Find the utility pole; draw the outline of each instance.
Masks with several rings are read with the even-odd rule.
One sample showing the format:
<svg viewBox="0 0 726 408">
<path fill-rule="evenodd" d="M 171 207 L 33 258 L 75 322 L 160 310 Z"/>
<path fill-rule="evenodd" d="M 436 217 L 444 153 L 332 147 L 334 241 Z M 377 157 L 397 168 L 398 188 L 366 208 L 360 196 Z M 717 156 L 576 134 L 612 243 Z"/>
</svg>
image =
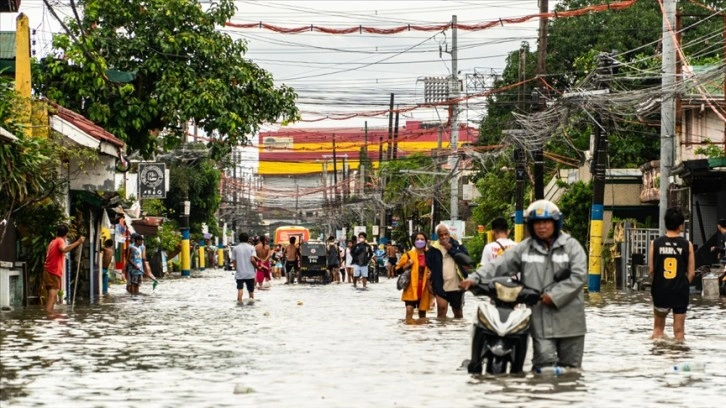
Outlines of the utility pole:
<svg viewBox="0 0 726 408">
<path fill-rule="evenodd" d="M 548 23 L 548 19 L 547 15 L 548 11 L 548 0 L 538 0 L 540 8 L 539 9 L 540 15 L 539 19 L 538 40 L 538 51 L 537 74 L 540 75 L 546 73 L 547 40 Z"/>
<path fill-rule="evenodd" d="M 673 166 L 673 157 L 675 133 L 675 100 L 676 66 L 674 36 L 674 30 L 676 22 L 676 6 L 677 0 L 663 0 L 664 12 L 662 26 L 663 30 L 662 47 L 662 87 L 660 147 L 660 185 L 659 208 L 659 226 L 660 234 L 665 234 L 664 216 L 669 205 L 668 195 L 670 183 L 671 170 Z"/>
<path fill-rule="evenodd" d="M 342 177 L 343 183 L 342 192 L 343 202 L 347 201 L 349 194 L 349 171 L 347 167 L 347 155 L 344 155 L 342 159 Z"/>
<path fill-rule="evenodd" d="M 521 242 L 524 237 L 524 188 L 526 169 L 526 156 L 523 148 L 518 147 L 514 149 L 515 175 L 516 181 L 515 204 L 515 218 L 514 241 L 517 242 Z M 516 129 L 510 132 L 524 133 L 523 130 Z"/>
<path fill-rule="evenodd" d="M 337 173 L 338 175 L 337 166 L 337 157 L 336 152 L 335 135 L 333 132 L 332 139 L 333 149 L 332 153 L 333 157 L 333 172 L 334 194 L 334 199 L 336 206 L 339 202 L 339 197 L 338 180 Z"/>
<path fill-rule="evenodd" d="M 392 160 L 392 146 L 393 124 L 393 120 L 394 98 L 394 93 L 390 94 L 389 117 L 388 139 L 386 156 L 388 160 Z"/>
<path fill-rule="evenodd" d="M 452 103 L 452 112 L 450 136 L 451 152 L 449 159 L 449 166 L 452 173 L 450 184 L 450 218 L 453 222 L 458 219 L 458 181 L 459 181 L 457 168 L 458 162 L 458 144 L 459 122 L 458 118 L 459 108 L 458 104 L 459 92 L 458 69 L 457 21 L 457 15 L 452 15 L 452 45 L 451 56 L 452 62 L 451 85 L 450 84 Z"/>
<path fill-rule="evenodd" d="M 604 201 L 606 177 L 608 141 L 608 128 L 607 123 L 609 119 L 600 113 L 595 124 L 593 139 L 593 155 L 591 166 L 593 193 L 590 218 L 589 235 L 588 278 L 588 291 L 592 293 L 600 292 L 601 274 L 601 262 L 603 230 Z M 604 53 L 599 53 L 597 73 L 599 90 L 592 93 L 609 93 L 609 84 L 618 64 L 614 59 L 614 54 Z"/>
<path fill-rule="evenodd" d="M 515 195 L 515 215 L 514 242 L 520 242 L 524 237 L 524 188 L 526 168 L 526 155 L 523 147 L 516 147 L 513 154 L 513 158 L 515 165 L 516 188 Z M 526 75 L 526 58 L 529 46 L 527 42 L 522 42 L 519 54 L 518 76 L 520 82 L 524 82 Z M 520 111 L 523 111 L 525 100 L 524 84 L 520 84 L 518 95 L 518 107 Z M 515 136 L 523 136 L 525 131 L 520 129 L 515 129 L 511 130 L 503 130 L 504 134 L 511 134 Z"/>
<path fill-rule="evenodd" d="M 327 160 L 324 156 L 323 159 L 322 169 L 323 185 L 323 191 L 324 207 L 327 207 L 329 205 L 329 201 L 327 187 L 328 183 L 327 168 Z"/>
<path fill-rule="evenodd" d="M 299 187 L 296 176 L 294 176 L 296 194 L 295 197 L 295 225 L 299 224 Z"/>
<path fill-rule="evenodd" d="M 362 197 L 365 193 L 365 166 L 364 164 L 368 162 L 368 124 L 365 120 L 364 127 L 364 140 L 363 157 L 359 157 L 359 162 L 358 166 L 360 175 L 360 184 L 359 195 Z"/>
<path fill-rule="evenodd" d="M 396 111 L 395 116 L 394 130 L 393 139 L 393 153 L 392 151 L 393 160 L 397 160 L 398 152 L 398 145 L 399 123 L 399 113 L 400 112 Z"/>
<path fill-rule="evenodd" d="M 547 34 L 548 20 L 547 16 L 548 10 L 548 0 L 539 0 L 540 6 L 540 10 L 538 44 L 538 57 L 536 75 L 541 76 L 546 73 L 547 41 Z M 534 165 L 534 196 L 535 200 L 544 199 L 544 167 L 543 146 L 539 146 L 533 153 Z M 535 104 L 537 109 L 543 107 L 539 104 Z"/>
</svg>

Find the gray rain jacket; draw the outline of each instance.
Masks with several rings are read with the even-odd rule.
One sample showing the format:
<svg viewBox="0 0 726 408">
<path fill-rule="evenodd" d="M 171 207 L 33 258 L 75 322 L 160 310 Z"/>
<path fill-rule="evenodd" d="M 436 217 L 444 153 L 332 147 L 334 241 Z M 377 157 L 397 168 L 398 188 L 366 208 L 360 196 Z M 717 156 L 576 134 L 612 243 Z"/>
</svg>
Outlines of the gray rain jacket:
<svg viewBox="0 0 726 408">
<path fill-rule="evenodd" d="M 541 290 L 553 281 L 555 272 L 562 269 L 571 269 L 571 276 L 567 279 L 554 284 L 546 291 L 553 299 L 555 307 L 545 306 L 541 302 L 532 307 L 531 333 L 534 338 L 562 338 L 585 335 L 586 327 L 583 290 L 587 276 L 586 265 L 586 254 L 578 241 L 567 234 L 561 232 L 548 251 L 539 241 L 529 238 L 503 252 L 494 262 L 482 266 L 467 278 L 477 283 L 494 276 L 510 276 L 521 271 L 524 284 L 534 289 Z"/>
</svg>

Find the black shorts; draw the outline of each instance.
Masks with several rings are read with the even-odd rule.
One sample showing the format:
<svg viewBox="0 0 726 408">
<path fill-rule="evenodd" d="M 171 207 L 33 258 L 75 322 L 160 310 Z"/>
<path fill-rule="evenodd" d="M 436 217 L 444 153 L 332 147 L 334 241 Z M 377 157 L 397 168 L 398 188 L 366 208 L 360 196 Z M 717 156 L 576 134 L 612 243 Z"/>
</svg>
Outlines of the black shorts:
<svg viewBox="0 0 726 408">
<path fill-rule="evenodd" d="M 247 291 L 251 293 L 254 292 L 255 285 L 255 281 L 254 277 L 249 279 L 237 279 L 236 282 L 236 286 L 238 290 L 244 289 L 244 288 L 246 284 Z"/>
<path fill-rule="evenodd" d="M 462 309 L 464 302 L 464 292 L 460 291 L 451 291 L 449 292 L 444 292 L 444 296 L 440 296 L 445 300 L 446 300 L 453 309 Z"/>
<path fill-rule="evenodd" d="M 339 265 L 328 265 L 327 268 L 328 271 L 332 273 L 335 272 L 335 269 L 339 268 Z"/>
<path fill-rule="evenodd" d="M 414 308 L 418 308 L 419 306 L 420 301 L 405 301 L 405 304 L 407 307 L 410 306 Z"/>
<path fill-rule="evenodd" d="M 396 265 L 397 263 L 397 259 L 394 257 L 389 257 L 388 259 L 388 263 L 393 264 L 391 265 Z"/>
<path fill-rule="evenodd" d="M 663 307 L 658 306 L 654 306 L 654 313 L 662 317 L 667 316 L 670 311 L 672 310 L 674 315 L 677 314 L 686 314 L 688 306 Z"/>
<path fill-rule="evenodd" d="M 285 264 L 285 271 L 290 271 L 297 270 L 297 262 L 293 261 L 286 261 Z"/>
</svg>

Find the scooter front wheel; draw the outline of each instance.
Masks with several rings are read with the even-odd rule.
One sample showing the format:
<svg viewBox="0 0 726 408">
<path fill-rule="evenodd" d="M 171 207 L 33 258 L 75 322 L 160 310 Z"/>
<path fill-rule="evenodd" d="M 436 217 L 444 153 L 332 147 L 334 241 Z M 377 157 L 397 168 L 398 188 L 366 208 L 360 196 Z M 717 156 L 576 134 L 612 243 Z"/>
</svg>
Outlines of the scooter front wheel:
<svg viewBox="0 0 726 408">
<path fill-rule="evenodd" d="M 472 341 L 471 352 L 471 358 L 469 363 L 467 369 L 470 374 L 481 374 L 484 363 L 491 358 L 484 355 L 484 350 L 486 346 L 486 340 L 484 332 L 479 327 L 475 327 Z"/>
<path fill-rule="evenodd" d="M 499 356 L 490 356 L 487 361 L 486 368 L 486 372 L 493 375 L 506 373 L 507 364 L 507 360 Z"/>
</svg>

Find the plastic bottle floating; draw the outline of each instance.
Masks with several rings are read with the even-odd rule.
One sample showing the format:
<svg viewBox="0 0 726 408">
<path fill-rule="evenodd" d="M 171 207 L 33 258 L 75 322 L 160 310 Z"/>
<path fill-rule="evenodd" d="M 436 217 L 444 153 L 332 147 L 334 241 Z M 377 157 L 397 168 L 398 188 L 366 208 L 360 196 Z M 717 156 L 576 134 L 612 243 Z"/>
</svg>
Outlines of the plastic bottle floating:
<svg viewBox="0 0 726 408">
<path fill-rule="evenodd" d="M 686 362 L 674 365 L 672 368 L 673 372 L 701 372 L 705 371 L 705 363 L 703 362 L 693 361 L 695 362 Z"/>
<path fill-rule="evenodd" d="M 562 375 L 571 370 L 566 367 L 554 366 L 547 366 L 545 367 L 540 367 L 535 369 L 535 373 L 538 375 L 543 376 L 557 377 Z"/>
</svg>

